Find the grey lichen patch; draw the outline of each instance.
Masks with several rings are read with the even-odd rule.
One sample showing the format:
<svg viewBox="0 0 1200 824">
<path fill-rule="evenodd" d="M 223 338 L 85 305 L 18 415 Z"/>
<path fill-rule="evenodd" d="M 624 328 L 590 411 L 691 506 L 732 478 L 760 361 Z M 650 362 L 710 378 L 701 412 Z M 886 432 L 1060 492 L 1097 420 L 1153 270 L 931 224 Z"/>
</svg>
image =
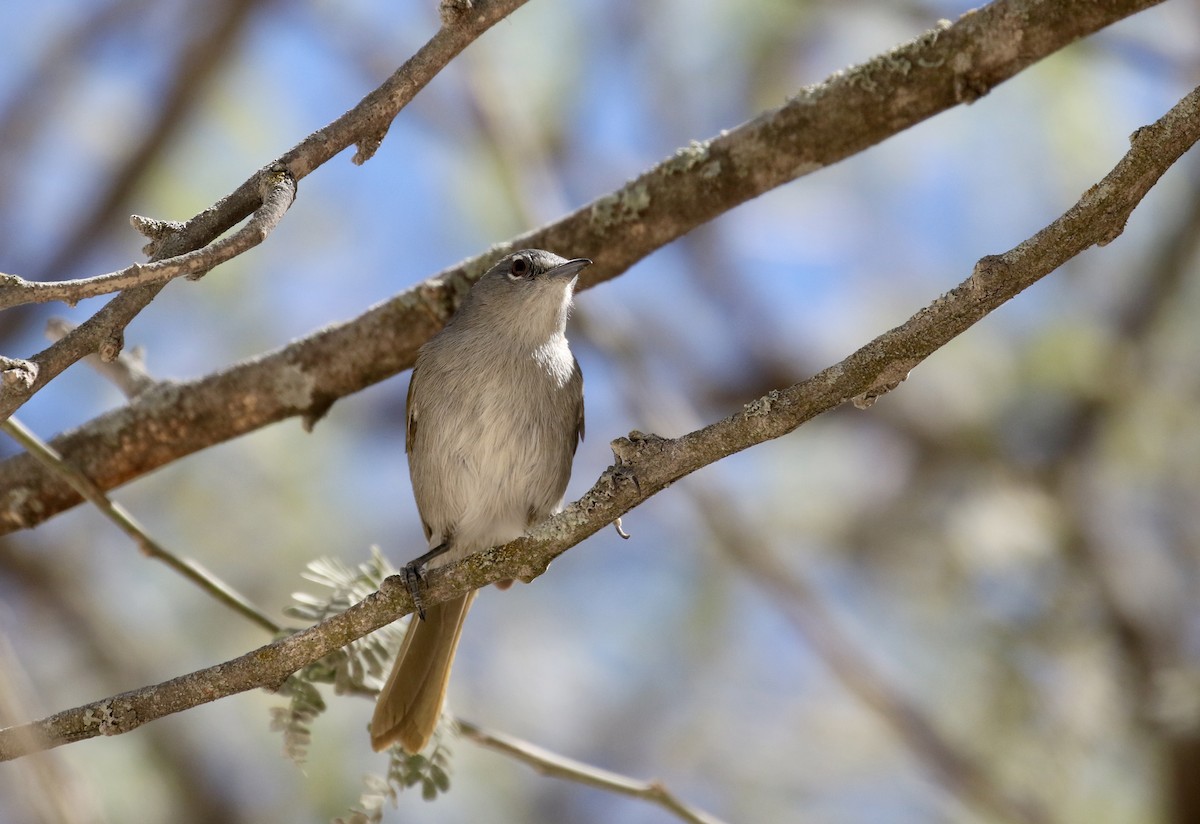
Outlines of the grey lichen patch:
<svg viewBox="0 0 1200 824">
<path fill-rule="evenodd" d="M 591 206 L 591 220 L 600 228 L 607 228 L 635 220 L 648 208 L 651 202 L 650 191 L 644 182 L 623 188 L 619 191 L 601 198 Z"/>
<path fill-rule="evenodd" d="M 744 405 L 744 412 L 747 417 L 761 417 L 769 415 L 773 407 L 780 397 L 780 390 L 772 390 L 766 395 Z"/>
<path fill-rule="evenodd" d="M 617 438 L 610 442 L 610 447 L 619 463 L 632 463 L 645 455 L 648 450 L 660 450 L 662 446 L 668 439 L 656 434 L 633 430 L 624 438 Z"/>
<path fill-rule="evenodd" d="M 880 60 L 853 66 L 845 70 L 843 74 L 844 79 L 849 85 L 859 88 L 878 99 L 883 97 L 880 85 L 875 78 L 876 71 L 880 68 Z"/>
<path fill-rule="evenodd" d="M 707 179 L 711 179 L 720 175 L 721 171 L 721 162 L 718 160 L 713 160 L 703 166 L 699 173 L 701 178 Z"/>
<path fill-rule="evenodd" d="M 431 288 L 426 282 L 419 282 L 412 287 L 391 297 L 384 304 L 406 313 L 415 308 L 419 308 L 427 304 L 430 294 L 439 291 L 435 288 Z M 379 305 L 371 308 L 373 312 Z"/>
<path fill-rule="evenodd" d="M 0 356 L 0 387 L 25 394 L 29 392 L 35 383 L 39 370 L 38 364 L 34 362 Z"/>
<path fill-rule="evenodd" d="M 942 33 L 951 25 L 949 21 L 941 19 L 936 26 L 913 39 L 897 46 L 886 53 L 865 63 L 852 66 L 830 77 L 830 82 L 840 79 L 878 98 L 882 98 L 894 92 L 897 78 L 906 78 L 915 66 L 921 68 L 935 68 L 944 64 L 944 58 L 932 59 L 924 55 L 936 44 Z"/>
<path fill-rule="evenodd" d="M 671 159 L 663 165 L 663 169 L 666 174 L 677 174 L 690 171 L 708 158 L 709 150 L 709 145 L 707 141 L 700 141 L 692 140 L 687 146 L 679 148 Z"/>
<path fill-rule="evenodd" d="M 787 99 L 788 105 L 810 105 L 814 104 L 824 96 L 828 90 L 828 82 L 841 75 L 840 71 L 830 76 L 826 82 L 809 84 L 802 87 L 794 94 Z"/>
<path fill-rule="evenodd" d="M 610 448 L 618 465 L 629 463 L 636 459 L 636 446 L 629 438 L 619 437 L 610 441 Z M 610 478 L 610 482 L 615 479 Z"/>
<path fill-rule="evenodd" d="M 920 68 L 938 68 L 944 63 L 944 58 L 930 59 L 923 55 L 936 45 L 942 33 L 951 26 L 950 20 L 940 19 L 934 27 L 911 40 L 897 46 L 873 62 L 905 76 L 909 74 L 914 65 Z"/>
<path fill-rule="evenodd" d="M 913 52 L 918 52 L 915 56 L 915 64 L 920 68 L 940 68 L 944 63 L 946 58 L 929 59 L 920 54 L 936 45 L 941 33 L 950 28 L 952 24 L 950 20 L 942 18 L 938 20 L 934 28 L 924 33 L 912 41 Z"/>
<path fill-rule="evenodd" d="M 89 708 L 85 712 L 82 720 L 85 727 L 97 727 L 100 734 L 105 735 L 111 735 L 119 733 L 116 717 L 109 701 L 103 701 L 94 709 Z"/>
</svg>

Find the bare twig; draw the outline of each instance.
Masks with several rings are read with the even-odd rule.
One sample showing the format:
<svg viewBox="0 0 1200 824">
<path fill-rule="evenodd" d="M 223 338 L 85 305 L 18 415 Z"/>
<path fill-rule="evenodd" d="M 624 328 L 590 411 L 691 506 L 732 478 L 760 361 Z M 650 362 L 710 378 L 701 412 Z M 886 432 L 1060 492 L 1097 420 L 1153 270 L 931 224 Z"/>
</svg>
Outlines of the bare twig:
<svg viewBox="0 0 1200 824">
<path fill-rule="evenodd" d="M 125 212 L 126 205 L 147 171 L 168 147 L 212 80 L 228 62 L 237 39 L 247 26 L 255 10 L 265 5 L 265 0 L 225 0 L 202 5 L 185 4 L 180 10 L 179 31 L 189 32 L 190 37 L 180 50 L 155 106 L 153 119 L 136 139 L 111 175 L 104 190 L 88 205 L 78 221 L 56 246 L 55 253 L 37 272 L 37 280 L 55 279 L 67 273 L 110 227 L 117 216 Z"/>
<path fill-rule="evenodd" d="M 156 382 L 146 370 L 141 346 L 122 351 L 116 358 L 108 362 L 104 361 L 97 355 L 89 355 L 84 360 L 88 365 L 115 385 L 127 399 L 132 398 L 154 385 Z M 63 318 L 55 317 L 47 321 L 46 334 L 50 340 L 59 340 L 75 328 L 75 324 Z"/>
<path fill-rule="evenodd" d="M 211 242 L 256 210 L 261 205 L 261 182 L 282 166 L 298 181 L 351 145 L 359 144 L 354 162 L 363 163 L 374 153 L 395 116 L 439 71 L 487 29 L 524 4 L 525 0 L 473 0 L 468 11 L 449 20 L 417 53 L 355 107 L 325 127 L 317 131 L 240 185 L 235 191 L 171 231 L 155 245 L 154 260 L 181 255 Z M 124 327 L 161 291 L 162 284 L 156 283 L 125 290 L 70 334 L 28 360 L 27 381 L 19 380 L 0 386 L 0 419 L 7 418 L 47 383 L 79 359 L 96 351 L 114 356 L 122 348 Z"/>
<path fill-rule="evenodd" d="M 95 505 L 100 512 L 133 539 L 144 555 L 162 562 L 199 586 L 202 590 L 272 633 L 280 631 L 279 625 L 254 606 L 242 595 L 194 561 L 178 556 L 155 541 L 125 508 L 112 501 L 81 472 L 66 462 L 57 453 L 14 417 L 0 423 L 0 427 L 44 465 L 59 475 L 86 499 Z"/>
<path fill-rule="evenodd" d="M 553 559 L 674 482 L 700 468 L 759 443 L 787 434 L 817 415 L 887 384 L 1078 252 L 1118 237 L 1131 211 L 1171 164 L 1200 137 L 1200 89 L 1195 89 L 1155 123 L 1134 133 L 1131 148 L 1114 169 L 1063 216 L 1007 253 L 982 259 L 970 277 L 908 320 L 807 381 L 765 395 L 729 417 L 674 439 L 634 433 L 611 442 L 616 461 L 580 499 L 521 538 L 426 574 L 426 603 L 435 604 L 499 580 L 532 580 L 543 573 Z M 123 733 L 156 718 L 259 686 L 278 686 L 293 671 L 412 611 L 412 600 L 402 579 L 392 575 L 376 593 L 338 616 L 224 664 L 57 714 L 37 722 L 0 731 L 0 761 L 33 752 L 24 741 L 34 732 L 38 747 L 46 748 L 103 734 Z"/>
<path fill-rule="evenodd" d="M 220 71 L 255 8 L 264 5 L 263 0 L 219 0 L 203 4 L 181 4 L 175 31 L 188 32 L 162 86 L 155 82 L 156 104 L 149 123 L 128 142 L 128 149 L 108 175 L 96 197 L 88 199 L 84 190 L 82 211 L 51 245 L 51 255 L 35 267 L 31 280 L 54 280 L 65 276 L 113 225 L 148 170 L 168 147 L 211 79 Z M 78 14 L 75 29 L 42 55 L 41 64 L 27 80 L 26 90 L 3 115 L 15 129 L 34 130 L 45 117 L 46 102 L 56 94 L 63 97 L 61 78 L 82 75 L 78 65 L 87 48 L 108 30 L 127 28 L 123 21 L 138 14 L 139 7 L 150 5 L 144 0 L 117 0 L 93 5 L 106 7 L 90 16 Z M 0 197 L 5 204 L 23 203 L 24 198 L 3 196 L 21 176 L 1 167 Z M 0 135 L 7 157 L 21 158 L 23 144 L 46 139 L 31 130 L 24 140 L 14 145 Z M 5 320 L 10 337 L 36 314 L 22 311 Z M 10 248 L 10 233 L 17 223 L 0 214 L 0 248 Z"/>
<path fill-rule="evenodd" d="M 489 731 L 471 722 L 456 717 L 457 728 L 468 739 L 482 746 L 495 750 L 530 766 L 541 774 L 566 780 L 650 802 L 664 808 L 688 824 L 722 824 L 719 820 L 705 812 L 686 805 L 677 798 L 658 781 L 642 781 L 587 764 L 549 751 L 537 745 L 503 733 Z"/>
<path fill-rule="evenodd" d="M 282 219 L 294 201 L 296 194 L 296 181 L 284 167 L 280 166 L 263 180 L 262 204 L 241 229 L 200 249 L 150 263 L 136 263 L 114 272 L 81 279 L 41 282 L 27 281 L 17 276 L 0 273 L 0 310 L 27 303 L 62 301 L 73 304 L 80 300 L 141 286 L 162 284 L 181 276 L 198 276 L 263 242 Z M 145 234 L 153 233 L 158 224 L 136 215 L 131 218 L 133 225 Z"/>
<path fill-rule="evenodd" d="M 523 235 L 445 271 L 348 322 L 332 325 L 289 345 L 199 379 L 144 393 L 137 401 L 54 440 L 55 446 L 107 490 L 175 459 L 294 415 L 309 425 L 337 400 L 411 366 L 417 348 L 440 327 L 470 283 L 504 252 L 524 246 L 567 250 L 596 261 L 584 274 L 585 287 L 616 276 L 638 260 L 686 232 L 766 190 L 843 159 L 944 110 L 1005 79 L 1078 38 L 1148 6 L 1153 0 L 1097 4 L 1083 2 L 1033 3 L 1026 0 L 999 0 L 957 21 L 799 93 L 793 100 L 709 141 L 695 143 L 633 181 L 555 223 Z M 0 532 L 33 525 L 79 501 L 72 491 L 19 457 L 0 463 L 0 487 L 21 490 L 0 504 Z M 295 175 L 326 153 L 321 131 L 286 156 Z M 39 386 L 59 371 L 60 355 L 35 356 L 33 385 Z M 1 392 L 0 418 L 25 401 Z M 356 128 L 342 119 L 334 133 L 339 144 Z M 102 333 L 109 321 L 99 318 L 89 335 Z M 220 204 L 209 211 L 221 216 L 236 208 Z M 230 199 L 241 203 L 241 188 Z M 377 90 L 359 108 L 383 93 Z"/>
</svg>

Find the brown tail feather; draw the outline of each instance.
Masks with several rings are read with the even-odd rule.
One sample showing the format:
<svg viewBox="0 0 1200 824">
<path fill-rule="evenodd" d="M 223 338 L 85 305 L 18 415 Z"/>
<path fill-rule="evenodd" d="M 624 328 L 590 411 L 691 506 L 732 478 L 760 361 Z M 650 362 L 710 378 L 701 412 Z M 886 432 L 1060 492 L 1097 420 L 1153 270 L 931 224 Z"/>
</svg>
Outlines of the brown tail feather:
<svg viewBox="0 0 1200 824">
<path fill-rule="evenodd" d="M 423 749 L 433 734 L 441 713 L 451 668 L 465 617 L 476 593 L 473 591 L 465 596 L 429 607 L 424 621 L 413 617 L 391 673 L 379 697 L 370 727 L 371 742 L 374 749 L 380 752 L 398 741 L 406 752 L 416 753 Z"/>
</svg>

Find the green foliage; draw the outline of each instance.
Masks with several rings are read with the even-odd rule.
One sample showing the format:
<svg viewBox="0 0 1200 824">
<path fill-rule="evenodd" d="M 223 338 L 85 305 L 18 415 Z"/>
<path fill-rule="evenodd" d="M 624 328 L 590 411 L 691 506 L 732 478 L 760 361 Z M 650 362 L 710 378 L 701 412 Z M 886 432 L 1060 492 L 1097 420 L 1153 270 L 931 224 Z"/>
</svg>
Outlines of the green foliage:
<svg viewBox="0 0 1200 824">
<path fill-rule="evenodd" d="M 285 754 L 296 763 L 304 763 L 311 740 L 311 724 L 326 706 L 317 684 L 332 684 L 336 694 L 373 694 L 378 690 L 388 665 L 402 639 L 402 626 L 393 623 L 293 673 L 278 691 L 289 699 L 287 706 L 271 708 L 271 729 L 283 733 Z M 447 732 L 454 724 L 440 724 L 429 747 L 422 754 L 408 755 L 397 746 L 389 750 L 387 776 L 364 775 L 364 790 L 348 817 L 336 819 L 337 824 L 373 824 L 381 821 L 386 802 L 395 802 L 400 792 L 419 785 L 423 799 L 432 800 L 450 788 L 449 765 L 451 754 Z M 384 579 L 396 571 L 376 547 L 372 547 L 370 559 L 353 569 L 334 558 L 319 558 L 309 563 L 303 577 L 327 590 L 320 595 L 293 593 L 295 604 L 285 609 L 285 614 L 309 623 L 319 622 L 342 612 L 377 590 Z"/>
<path fill-rule="evenodd" d="M 284 733 L 284 753 L 299 764 L 304 762 L 311 739 L 311 724 L 326 706 L 316 684 L 332 684 L 336 694 L 356 693 L 369 694 L 376 692 L 386 664 L 393 656 L 402 636 L 399 628 L 393 625 L 381 629 L 303 668 L 289 677 L 278 691 L 289 699 L 288 706 L 271 708 L 271 730 Z M 384 578 L 396 571 L 376 548 L 372 547 L 371 559 L 352 569 L 333 558 L 319 558 L 309 563 L 303 577 L 329 590 L 320 596 L 303 593 L 292 594 L 296 604 L 285 609 L 286 615 L 312 623 L 319 622 L 344 611 L 376 590 Z"/>
<path fill-rule="evenodd" d="M 376 547 L 372 547 L 370 560 L 358 565 L 356 571 L 335 558 L 319 558 L 309 562 L 303 577 L 326 588 L 329 592 L 320 597 L 301 592 L 292 594 L 295 604 L 285 609 L 285 614 L 314 624 L 342 612 L 377 590 L 384 579 L 396 571 Z M 376 691 L 379 685 L 368 680 L 382 678 L 386 663 L 391 660 L 402 638 L 401 626 L 392 624 L 356 641 L 301 670 L 293 676 L 311 683 L 331 683 L 337 694 Z"/>
<path fill-rule="evenodd" d="M 450 786 L 449 772 L 451 751 L 447 741 L 446 731 L 454 726 L 443 723 L 438 726 L 433 742 L 425 753 L 412 755 L 405 753 L 398 747 L 393 747 L 389 752 L 389 765 L 387 779 L 389 785 L 402 789 L 419 785 L 424 799 L 428 801 L 434 800 L 439 793 L 448 791 Z"/>
<path fill-rule="evenodd" d="M 364 776 L 364 789 L 357 806 L 352 808 L 348 817 L 335 819 L 333 824 L 380 824 L 385 806 L 389 801 L 394 806 L 400 793 L 409 788 L 420 786 L 423 799 L 431 801 L 450 788 L 449 766 L 452 752 L 449 746 L 447 730 L 454 730 L 454 725 L 442 722 L 436 730 L 432 741 L 424 753 L 409 755 L 396 745 L 388 751 L 389 762 L 386 776 L 371 774 Z"/>
<path fill-rule="evenodd" d="M 317 688 L 310 682 L 294 675 L 287 679 L 279 691 L 290 698 L 287 707 L 273 707 L 270 711 L 271 715 L 270 730 L 283 733 L 285 755 L 298 764 L 304 763 L 307 757 L 308 747 L 311 741 L 311 726 L 314 719 L 324 710 L 326 705 Z"/>
</svg>

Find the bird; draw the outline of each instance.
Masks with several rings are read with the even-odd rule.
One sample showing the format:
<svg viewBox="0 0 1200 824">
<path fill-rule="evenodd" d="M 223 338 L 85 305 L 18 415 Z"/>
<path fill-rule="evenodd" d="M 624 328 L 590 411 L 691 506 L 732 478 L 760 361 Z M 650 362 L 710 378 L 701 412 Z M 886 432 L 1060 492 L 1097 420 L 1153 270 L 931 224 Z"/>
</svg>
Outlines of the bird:
<svg viewBox="0 0 1200 824">
<path fill-rule="evenodd" d="M 430 550 L 404 567 L 410 588 L 423 570 L 436 568 L 511 541 L 560 510 L 576 450 L 585 430 L 582 372 L 564 334 L 580 270 L 592 263 L 586 258 L 567 259 L 542 249 L 524 249 L 501 258 L 476 282 L 446 326 L 419 348 L 407 396 L 405 445 L 414 497 Z M 412 755 L 426 748 L 441 715 L 448 681 L 466 615 L 477 593 L 473 592 L 424 608 L 411 618 L 390 675 L 380 693 L 370 725 L 371 744 L 377 752 L 397 745 Z"/>
</svg>

